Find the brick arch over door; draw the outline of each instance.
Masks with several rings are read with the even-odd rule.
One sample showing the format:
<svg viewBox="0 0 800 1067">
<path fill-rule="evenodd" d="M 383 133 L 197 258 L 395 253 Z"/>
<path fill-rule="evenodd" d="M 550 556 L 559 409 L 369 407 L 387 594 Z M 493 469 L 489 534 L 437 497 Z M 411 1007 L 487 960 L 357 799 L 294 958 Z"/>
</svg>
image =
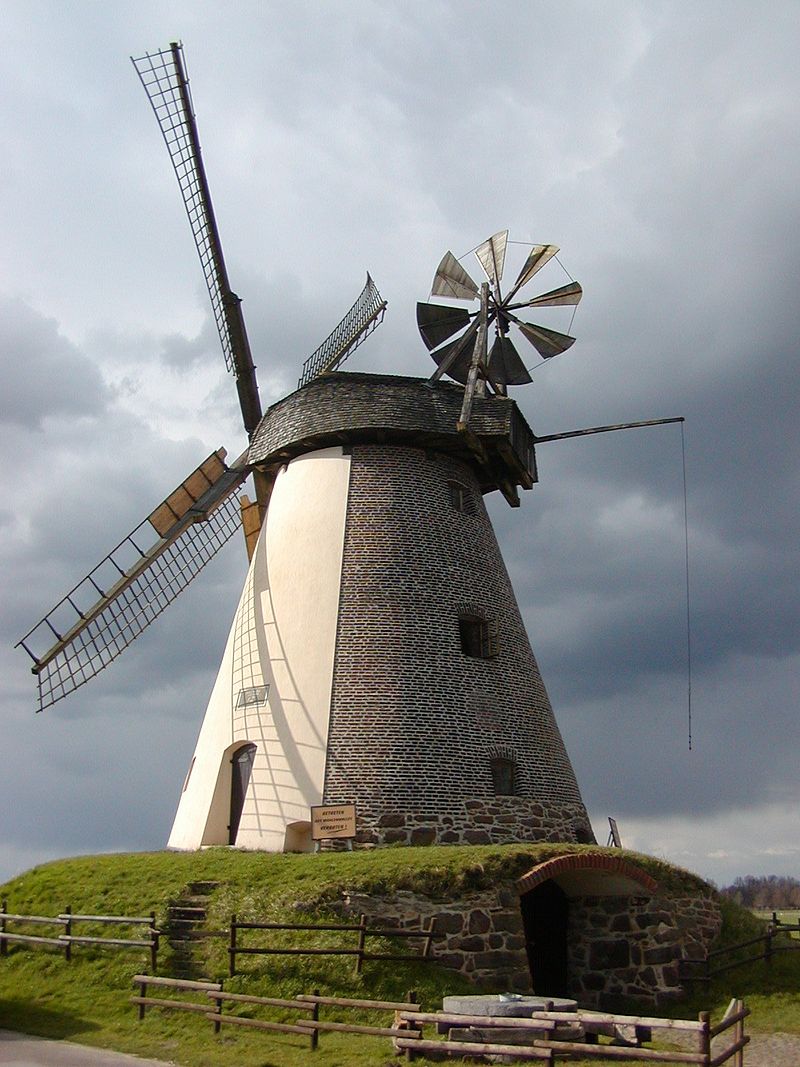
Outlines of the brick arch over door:
<svg viewBox="0 0 800 1067">
<path fill-rule="evenodd" d="M 551 879 L 563 885 L 568 895 L 582 895 L 587 892 L 598 895 L 652 895 L 658 890 L 658 882 L 636 865 L 621 857 L 589 853 L 558 856 L 538 864 L 516 882 L 516 888 L 521 896 L 546 881 Z"/>
</svg>

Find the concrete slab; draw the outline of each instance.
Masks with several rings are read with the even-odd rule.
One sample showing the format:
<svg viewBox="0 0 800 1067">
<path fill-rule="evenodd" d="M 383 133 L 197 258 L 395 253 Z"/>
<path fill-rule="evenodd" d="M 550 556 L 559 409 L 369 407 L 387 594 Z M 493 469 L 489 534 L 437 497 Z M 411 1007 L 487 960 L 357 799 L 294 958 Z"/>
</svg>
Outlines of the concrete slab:
<svg viewBox="0 0 800 1067">
<path fill-rule="evenodd" d="M 570 999 L 553 997 L 527 996 L 511 994 L 478 995 L 452 995 L 443 998 L 443 1011 L 451 1014 L 502 1017 L 530 1017 L 533 1011 L 545 1010 L 548 1005 L 552 1005 L 551 1011 L 570 1012 L 577 1010 L 577 1001 Z"/>
</svg>

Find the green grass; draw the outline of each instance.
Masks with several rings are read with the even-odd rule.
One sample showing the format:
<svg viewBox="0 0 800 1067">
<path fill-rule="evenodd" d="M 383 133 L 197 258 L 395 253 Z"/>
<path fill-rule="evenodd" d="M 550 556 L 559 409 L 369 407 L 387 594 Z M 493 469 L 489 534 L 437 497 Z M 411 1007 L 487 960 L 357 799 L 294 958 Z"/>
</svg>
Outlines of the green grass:
<svg viewBox="0 0 800 1067">
<path fill-rule="evenodd" d="M 765 921 L 771 920 L 774 910 L 779 922 L 795 926 L 800 925 L 800 909 L 753 909 L 753 913 L 756 917 Z M 794 939 L 800 940 L 800 931 L 794 931 L 789 935 Z"/>
<path fill-rule="evenodd" d="M 346 890 L 391 895 L 399 890 L 420 891 L 442 901 L 522 876 L 536 863 L 560 852 L 585 850 L 587 846 L 521 845 L 500 847 L 396 848 L 365 852 L 294 855 L 237 852 L 226 849 L 199 852 L 93 856 L 60 861 L 34 869 L 0 887 L 12 912 L 53 915 L 70 905 L 77 913 L 146 914 L 153 909 L 162 921 L 168 905 L 194 881 L 219 881 L 209 908 L 209 927 L 227 927 L 231 911 L 242 918 L 300 922 L 336 919 L 332 907 Z M 238 1065 L 244 1067 L 290 1067 L 311 1062 L 307 1042 L 301 1037 L 225 1029 L 215 1038 L 210 1025 L 194 1015 L 151 1011 L 140 1024 L 129 1001 L 132 974 L 149 970 L 149 954 L 143 951 L 115 951 L 76 946 L 71 964 L 53 950 L 9 946 L 8 958 L 0 961 L 0 1026 L 170 1060 L 187 1067 Z M 444 994 L 474 990 L 461 976 L 425 963 L 367 962 L 362 976 L 353 975 L 353 957 L 243 957 L 241 974 L 224 982 L 227 990 L 290 998 L 318 987 L 325 994 L 396 1000 L 414 988 L 427 1009 L 438 1007 Z M 671 1010 L 671 1015 L 689 1018 L 708 1008 L 718 1019 L 732 996 L 743 996 L 754 1011 L 751 1029 L 800 1032 L 800 955 L 777 956 L 769 971 L 760 963 L 735 971 Z M 323 1033 L 313 1063 L 323 1067 L 380 1067 L 397 1062 L 386 1039 Z M 695 876 L 648 857 L 625 852 L 626 857 L 652 874 L 666 891 L 684 895 L 713 896 L 712 888 Z M 725 903 L 725 940 L 735 943 L 761 927 L 758 920 L 743 909 Z M 228 974 L 225 939 L 203 941 L 208 975 L 219 978 Z M 304 945 L 331 945 L 340 934 L 303 933 Z M 170 953 L 165 947 L 159 955 L 159 973 L 169 973 Z M 323 1019 L 345 1021 L 349 1013 L 323 1008 Z M 376 1013 L 370 1022 L 386 1025 L 387 1015 Z"/>
</svg>

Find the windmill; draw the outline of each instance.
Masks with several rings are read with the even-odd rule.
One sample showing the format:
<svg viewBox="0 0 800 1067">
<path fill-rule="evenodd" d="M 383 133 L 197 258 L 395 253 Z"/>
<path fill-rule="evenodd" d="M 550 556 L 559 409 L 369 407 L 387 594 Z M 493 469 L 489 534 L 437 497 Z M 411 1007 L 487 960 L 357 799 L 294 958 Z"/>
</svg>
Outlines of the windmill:
<svg viewBox="0 0 800 1067">
<path fill-rule="evenodd" d="M 535 245 L 505 298 L 501 289 L 507 233 L 496 234 L 476 250 L 488 280 L 479 288 L 450 252 L 435 275 L 433 295 L 480 302 L 478 312 L 427 303 L 418 305 L 419 330 L 438 365 L 431 379 L 340 371 L 339 366 L 382 320 L 386 305 L 371 279 L 333 333 L 304 364 L 297 389 L 263 412 L 239 298 L 230 288 L 205 175 L 181 45 L 133 60 L 164 135 L 200 257 L 225 358 L 235 380 L 249 447 L 230 466 L 222 448 L 209 457 L 19 642 L 32 659 L 42 709 L 77 689 L 107 666 L 164 610 L 240 526 L 244 526 L 250 566 L 183 787 L 168 845 L 188 850 L 215 843 L 274 850 L 312 848 L 309 809 L 315 805 L 357 805 L 359 844 L 592 839 L 591 828 L 482 498 L 497 489 L 513 507 L 536 480 L 535 443 L 613 427 L 536 438 L 507 390 L 530 379 L 509 334 L 514 325 L 545 359 L 567 348 L 573 339 L 519 318 L 528 308 L 577 304 L 581 290 L 575 282 L 526 301 L 516 296 L 556 251 L 553 245 Z M 256 502 L 236 494 L 252 474 Z"/>
</svg>

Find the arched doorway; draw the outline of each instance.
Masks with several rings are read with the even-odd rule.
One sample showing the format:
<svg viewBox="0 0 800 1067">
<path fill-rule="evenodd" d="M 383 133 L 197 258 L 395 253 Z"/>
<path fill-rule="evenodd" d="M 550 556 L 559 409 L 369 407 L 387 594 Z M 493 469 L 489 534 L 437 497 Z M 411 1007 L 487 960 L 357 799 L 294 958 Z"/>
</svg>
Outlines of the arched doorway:
<svg viewBox="0 0 800 1067">
<path fill-rule="evenodd" d="M 528 959 L 533 989 L 539 995 L 578 997 L 598 996 L 610 969 L 620 969 L 617 958 L 626 960 L 623 970 L 629 966 L 629 928 L 625 926 L 610 927 L 608 923 L 594 923 L 595 916 L 610 916 L 615 909 L 606 904 L 598 911 L 596 898 L 617 898 L 620 914 L 652 896 L 658 887 L 654 878 L 622 856 L 586 850 L 559 855 L 539 863 L 517 882 Z"/>
<path fill-rule="evenodd" d="M 236 749 L 231 756 L 231 786 L 229 832 L 229 844 L 235 845 L 247 790 L 250 780 L 257 746 L 251 742 Z"/>
<path fill-rule="evenodd" d="M 526 941 L 526 947 L 534 992 L 538 995 L 562 997 L 568 994 L 568 948 L 567 944 L 569 905 L 566 893 L 552 880 L 546 880 L 522 895 L 520 901 Z"/>
</svg>

